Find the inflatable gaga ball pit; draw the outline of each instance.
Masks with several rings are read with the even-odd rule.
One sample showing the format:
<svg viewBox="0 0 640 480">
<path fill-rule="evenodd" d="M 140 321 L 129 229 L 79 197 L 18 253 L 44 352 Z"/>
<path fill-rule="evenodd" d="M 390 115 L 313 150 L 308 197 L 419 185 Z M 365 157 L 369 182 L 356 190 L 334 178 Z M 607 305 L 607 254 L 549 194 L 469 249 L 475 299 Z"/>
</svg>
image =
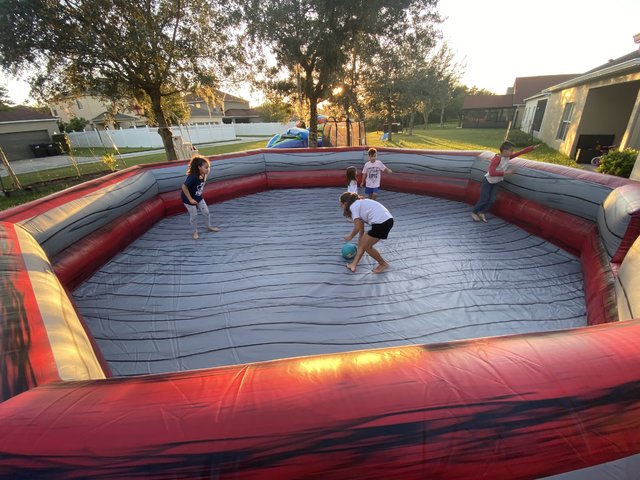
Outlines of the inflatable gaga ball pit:
<svg viewBox="0 0 640 480">
<path fill-rule="evenodd" d="M 468 217 L 493 153 L 379 149 L 378 155 L 395 173 L 384 178 L 379 200 L 394 212 L 395 228 L 380 248 L 391 267 L 382 275 L 371 275 L 364 258 L 356 274 L 347 273 L 335 243 L 349 232 L 337 204 L 347 166 L 366 162 L 367 147 L 317 150 L 266 149 L 215 157 L 204 195 L 220 232 L 191 243 L 189 223 L 179 196 L 187 162 L 136 166 L 0 213 L 0 337 L 0 478 L 383 479 L 631 479 L 640 471 L 640 221 L 640 184 L 629 180 L 521 159 L 513 161 L 513 174 L 504 181 L 487 224 L 476 224 Z"/>
</svg>

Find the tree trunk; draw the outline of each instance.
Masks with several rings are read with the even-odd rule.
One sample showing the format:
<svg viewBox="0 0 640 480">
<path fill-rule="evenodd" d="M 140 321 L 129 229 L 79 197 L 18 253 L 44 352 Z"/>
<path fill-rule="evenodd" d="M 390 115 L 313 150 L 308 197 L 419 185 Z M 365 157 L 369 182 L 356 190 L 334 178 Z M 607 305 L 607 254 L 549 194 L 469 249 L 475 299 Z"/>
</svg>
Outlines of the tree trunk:
<svg viewBox="0 0 640 480">
<path fill-rule="evenodd" d="M 408 126 L 408 133 L 409 135 L 413 135 L 413 130 L 415 114 L 415 111 L 412 109 L 410 114 Z"/>
<path fill-rule="evenodd" d="M 387 102 L 387 123 L 388 131 L 387 129 L 388 135 L 387 139 L 390 143 L 392 140 L 392 107 L 391 102 L 389 99 Z"/>
<path fill-rule="evenodd" d="M 440 127 L 444 127 L 444 123 L 445 107 L 444 105 L 441 105 L 440 114 Z"/>
<path fill-rule="evenodd" d="M 314 96 L 310 96 L 308 100 L 310 109 L 309 130 L 309 135 L 308 148 L 314 148 L 318 147 L 317 134 L 317 98 Z"/>
<path fill-rule="evenodd" d="M 426 130 L 428 127 L 428 121 L 430 113 L 431 110 L 425 105 L 426 106 L 423 106 L 422 112 L 424 120 L 425 128 Z"/>
<path fill-rule="evenodd" d="M 152 106 L 158 125 L 158 132 L 162 139 L 168 162 L 178 160 L 173 141 L 173 135 L 170 127 L 166 120 L 161 101 L 161 97 L 159 93 L 154 94 L 156 95 L 151 96 Z"/>
</svg>

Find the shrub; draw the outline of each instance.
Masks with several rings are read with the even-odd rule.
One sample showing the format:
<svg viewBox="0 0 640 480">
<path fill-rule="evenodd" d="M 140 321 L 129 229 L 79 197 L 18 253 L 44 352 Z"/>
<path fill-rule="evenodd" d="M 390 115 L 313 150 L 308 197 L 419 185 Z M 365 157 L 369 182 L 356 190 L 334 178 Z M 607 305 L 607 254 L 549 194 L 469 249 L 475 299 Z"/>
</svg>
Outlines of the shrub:
<svg viewBox="0 0 640 480">
<path fill-rule="evenodd" d="M 105 166 L 108 169 L 112 172 L 115 172 L 117 169 L 117 161 L 116 157 L 112 154 L 109 153 L 102 156 L 102 162 Z"/>
<path fill-rule="evenodd" d="M 73 117 L 68 124 L 64 124 L 65 130 L 67 132 L 71 132 L 75 131 L 80 132 L 84 130 L 89 121 L 82 117 Z"/>
<path fill-rule="evenodd" d="M 512 129 L 509 133 L 507 140 L 513 143 L 517 147 L 526 147 L 535 144 L 540 143 L 540 141 L 532 136 L 532 135 L 516 129 Z"/>
<path fill-rule="evenodd" d="M 639 152 L 638 150 L 628 148 L 621 151 L 610 151 L 601 157 L 601 161 L 597 172 L 629 178 Z"/>
<path fill-rule="evenodd" d="M 54 143 L 57 143 L 61 145 L 62 150 L 68 154 L 71 152 L 71 145 L 69 137 L 64 133 L 60 133 L 62 134 L 53 134 L 51 138 Z"/>
</svg>

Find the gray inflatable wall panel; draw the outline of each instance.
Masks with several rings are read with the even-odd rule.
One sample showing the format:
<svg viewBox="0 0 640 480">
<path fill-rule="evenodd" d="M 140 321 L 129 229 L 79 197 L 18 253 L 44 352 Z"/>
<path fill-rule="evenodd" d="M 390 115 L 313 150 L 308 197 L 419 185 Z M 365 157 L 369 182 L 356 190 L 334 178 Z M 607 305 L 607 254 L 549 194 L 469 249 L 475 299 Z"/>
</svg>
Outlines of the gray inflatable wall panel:
<svg viewBox="0 0 640 480">
<path fill-rule="evenodd" d="M 604 202 L 602 208 L 598 211 L 597 222 L 599 231 L 606 251 L 610 258 L 614 257 L 619 248 L 631 221 L 633 215 L 637 215 L 640 210 L 640 189 L 634 185 L 628 185 L 613 190 Z"/>
<path fill-rule="evenodd" d="M 378 152 L 378 159 L 391 168 L 393 172 L 437 176 L 442 176 L 460 178 L 468 178 L 473 164 L 476 159 L 475 155 L 462 155 L 451 152 L 422 152 L 410 153 L 402 151 L 389 151 L 381 149 Z M 267 172 L 302 170 L 343 170 L 350 166 L 356 166 L 360 172 L 367 159 L 367 149 L 319 152 L 281 152 L 276 150 L 265 153 Z"/>
<path fill-rule="evenodd" d="M 618 308 L 619 320 L 627 320 L 640 317 L 640 237 L 638 237 L 626 255 L 619 269 L 615 282 L 616 295 Z"/>
<path fill-rule="evenodd" d="M 264 155 L 261 151 L 242 156 L 217 160 L 216 157 L 212 157 L 211 166 L 211 172 L 207 183 L 214 183 L 219 181 L 257 174 L 265 172 L 265 164 Z M 171 191 L 179 190 L 185 179 L 187 166 L 184 162 L 179 165 L 155 169 L 151 170 L 157 182 L 160 193 Z"/>
<path fill-rule="evenodd" d="M 427 175 L 436 177 L 441 176 L 466 179 L 470 178 L 470 173 L 476 159 L 476 155 L 465 155 L 443 152 L 421 152 L 411 153 L 379 151 L 378 155 L 378 159 L 391 168 L 393 172 L 402 173 Z"/>
<path fill-rule="evenodd" d="M 341 170 L 351 166 L 356 166 L 360 171 L 367 155 L 366 150 L 320 151 L 281 152 L 279 149 L 272 149 L 265 152 L 266 172 L 294 171 L 315 170 Z"/>
<path fill-rule="evenodd" d="M 149 171 L 144 171 L 110 185 L 67 203 L 51 209 L 47 212 L 24 221 L 20 224 L 33 236 L 47 254 L 51 258 L 74 243 L 149 199 L 154 197 L 159 193 L 154 175 Z"/>
<path fill-rule="evenodd" d="M 573 177 L 528 167 L 524 161 L 515 161 L 511 168 L 513 173 L 501 183 L 501 187 L 514 194 L 552 208 L 584 218 L 595 222 L 601 205 L 613 189 L 611 187 Z M 471 173 L 471 178 L 476 181 L 481 182 L 489 167 L 489 163 L 493 154 L 485 151 L 474 163 Z"/>
</svg>

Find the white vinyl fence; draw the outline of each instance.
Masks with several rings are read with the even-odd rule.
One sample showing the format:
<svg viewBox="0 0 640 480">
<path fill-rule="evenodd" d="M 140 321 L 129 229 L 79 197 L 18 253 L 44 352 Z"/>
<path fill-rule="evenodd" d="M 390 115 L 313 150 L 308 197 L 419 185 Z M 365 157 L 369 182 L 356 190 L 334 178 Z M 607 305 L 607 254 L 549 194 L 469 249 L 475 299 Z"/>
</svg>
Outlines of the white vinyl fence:
<svg viewBox="0 0 640 480">
<path fill-rule="evenodd" d="M 163 148 L 163 142 L 155 127 L 146 127 L 111 130 L 100 130 L 68 133 L 72 146 L 77 148 L 88 147 L 134 147 Z M 172 127 L 173 136 L 182 137 L 183 142 L 189 142 L 193 144 L 210 143 L 236 139 L 236 133 L 233 125 L 220 125 L 207 124 L 176 127 Z"/>
<path fill-rule="evenodd" d="M 172 127 L 173 135 L 181 137 L 183 142 L 188 142 L 195 145 L 200 144 L 231 140 L 235 140 L 238 136 L 269 136 L 285 132 L 290 128 L 295 126 L 295 122 L 285 123 L 258 123 L 236 124 L 200 124 L 176 127 Z M 91 147 L 115 147 L 163 148 L 162 140 L 155 127 L 145 127 L 110 130 L 100 130 L 68 133 L 72 146 L 76 148 Z"/>
<path fill-rule="evenodd" d="M 285 133 L 290 128 L 295 126 L 296 122 L 290 122 L 288 123 L 254 123 L 234 124 L 235 130 L 237 136 L 271 136 L 276 134 Z"/>
</svg>

